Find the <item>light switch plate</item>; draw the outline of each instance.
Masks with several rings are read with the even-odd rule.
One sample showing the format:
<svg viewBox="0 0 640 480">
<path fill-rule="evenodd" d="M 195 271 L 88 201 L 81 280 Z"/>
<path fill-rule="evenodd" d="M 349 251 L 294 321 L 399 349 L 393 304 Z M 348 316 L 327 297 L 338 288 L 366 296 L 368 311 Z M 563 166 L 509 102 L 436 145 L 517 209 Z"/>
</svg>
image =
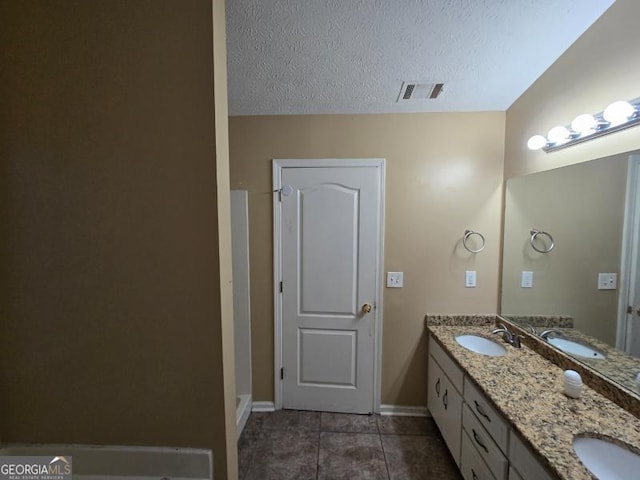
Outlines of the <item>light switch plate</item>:
<svg viewBox="0 0 640 480">
<path fill-rule="evenodd" d="M 521 288 L 532 288 L 533 284 L 533 272 L 531 271 L 522 271 L 521 274 Z"/>
<path fill-rule="evenodd" d="M 402 288 L 403 286 L 403 272 L 388 272 L 387 275 L 387 285 L 385 285 L 389 288 Z"/>
<path fill-rule="evenodd" d="M 615 290 L 617 287 L 617 273 L 598 273 L 598 290 Z"/>
<path fill-rule="evenodd" d="M 476 286 L 476 281 L 477 277 L 476 276 L 476 271 L 466 271 L 465 274 L 465 287 L 468 288 L 475 288 Z"/>
</svg>

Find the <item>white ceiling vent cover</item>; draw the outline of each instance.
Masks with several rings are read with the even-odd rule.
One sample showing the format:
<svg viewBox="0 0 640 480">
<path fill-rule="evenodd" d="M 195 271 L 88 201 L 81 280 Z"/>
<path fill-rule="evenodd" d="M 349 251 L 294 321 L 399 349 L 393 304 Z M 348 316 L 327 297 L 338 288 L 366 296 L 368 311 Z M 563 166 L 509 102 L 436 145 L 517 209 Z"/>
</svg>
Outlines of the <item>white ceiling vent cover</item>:
<svg viewBox="0 0 640 480">
<path fill-rule="evenodd" d="M 397 102 L 410 101 L 422 101 L 436 99 L 440 94 L 443 91 L 444 83 L 407 82 L 403 82 L 401 90 L 397 100 Z"/>
</svg>

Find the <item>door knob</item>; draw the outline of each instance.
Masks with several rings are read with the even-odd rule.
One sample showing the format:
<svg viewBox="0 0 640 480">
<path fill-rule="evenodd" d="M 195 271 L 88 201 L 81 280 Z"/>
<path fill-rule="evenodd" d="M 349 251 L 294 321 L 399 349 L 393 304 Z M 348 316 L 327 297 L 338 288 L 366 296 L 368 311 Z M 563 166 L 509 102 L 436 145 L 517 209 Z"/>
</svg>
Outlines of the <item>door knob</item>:
<svg viewBox="0 0 640 480">
<path fill-rule="evenodd" d="M 365 314 L 367 314 L 371 312 L 372 310 L 372 305 L 368 303 L 366 303 L 362 305 L 361 311 Z"/>
</svg>

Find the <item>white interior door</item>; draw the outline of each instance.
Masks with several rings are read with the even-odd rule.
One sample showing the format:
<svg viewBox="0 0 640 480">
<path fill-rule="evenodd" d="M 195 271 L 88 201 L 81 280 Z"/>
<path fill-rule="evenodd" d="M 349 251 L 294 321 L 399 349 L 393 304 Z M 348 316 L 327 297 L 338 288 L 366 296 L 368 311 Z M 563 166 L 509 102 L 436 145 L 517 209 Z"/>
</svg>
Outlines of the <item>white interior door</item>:
<svg viewBox="0 0 640 480">
<path fill-rule="evenodd" d="M 369 413 L 375 410 L 375 370 L 377 350 L 376 326 L 382 219 L 382 165 L 370 166 L 285 167 L 280 170 L 280 231 L 282 292 L 281 297 L 282 353 L 282 408 L 355 413 Z"/>
</svg>

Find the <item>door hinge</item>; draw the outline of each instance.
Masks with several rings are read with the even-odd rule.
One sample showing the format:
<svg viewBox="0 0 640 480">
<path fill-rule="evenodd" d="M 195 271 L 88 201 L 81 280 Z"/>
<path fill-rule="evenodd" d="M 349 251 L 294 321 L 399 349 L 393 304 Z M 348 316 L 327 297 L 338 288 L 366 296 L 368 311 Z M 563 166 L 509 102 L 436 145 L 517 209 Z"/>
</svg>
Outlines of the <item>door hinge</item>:
<svg viewBox="0 0 640 480">
<path fill-rule="evenodd" d="M 283 291 L 283 281 L 280 281 L 279 288 L 280 293 L 284 292 Z"/>
<path fill-rule="evenodd" d="M 280 379 L 283 380 L 284 378 L 284 368 L 281 368 L 280 371 Z"/>
<path fill-rule="evenodd" d="M 633 312 L 633 306 L 629 305 L 628 307 L 627 305 L 627 311 L 626 309 L 627 314 L 632 314 Z"/>
</svg>

